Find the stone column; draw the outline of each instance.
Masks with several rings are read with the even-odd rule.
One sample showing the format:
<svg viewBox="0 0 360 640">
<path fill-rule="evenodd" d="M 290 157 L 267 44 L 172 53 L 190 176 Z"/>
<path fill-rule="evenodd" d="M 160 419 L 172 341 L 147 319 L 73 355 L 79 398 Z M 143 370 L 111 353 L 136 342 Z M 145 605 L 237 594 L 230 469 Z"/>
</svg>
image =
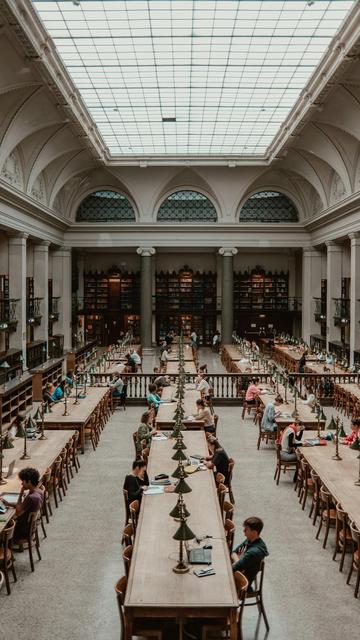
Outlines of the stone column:
<svg viewBox="0 0 360 640">
<path fill-rule="evenodd" d="M 9 275 L 9 292 L 10 298 L 18 299 L 16 310 L 16 316 L 18 321 L 16 331 L 10 333 L 10 348 L 22 350 L 23 364 L 23 368 L 26 369 L 26 285 L 27 262 L 26 260 L 27 242 L 28 234 L 24 233 L 20 233 L 15 236 L 10 236 L 8 241 L 9 251 L 8 269 Z"/>
<path fill-rule="evenodd" d="M 310 345 L 310 336 L 313 334 L 319 334 L 320 330 L 318 324 L 315 320 L 315 305 L 314 298 L 321 298 L 322 254 L 311 246 L 303 249 L 302 280 L 302 336 L 304 341 Z"/>
<path fill-rule="evenodd" d="M 354 350 L 360 350 L 360 284 L 360 233 L 351 233 L 349 236 L 351 244 L 351 266 L 350 273 L 351 277 L 350 284 L 350 364 L 354 364 Z"/>
<path fill-rule="evenodd" d="M 334 326 L 335 303 L 333 299 L 341 297 L 342 260 L 342 246 L 332 241 L 326 242 L 327 250 L 327 350 L 330 341 L 339 341 L 341 337 L 340 327 Z"/>
<path fill-rule="evenodd" d="M 49 248 L 50 242 L 44 241 L 34 245 L 34 296 L 42 299 L 40 302 L 40 308 L 42 317 L 40 326 L 35 326 L 34 330 L 35 340 L 40 340 L 46 343 L 45 361 L 47 359 L 48 349 L 48 312 L 49 308 L 48 291 L 49 261 Z"/>
<path fill-rule="evenodd" d="M 141 269 L 140 314 L 140 335 L 142 348 L 144 355 L 152 353 L 152 270 L 152 256 L 155 255 L 155 249 L 152 247 L 138 247 L 137 252 L 141 257 Z"/>
<path fill-rule="evenodd" d="M 221 317 L 222 321 L 221 338 L 223 343 L 227 344 L 232 342 L 233 322 L 233 256 L 237 254 L 238 250 L 235 248 L 220 248 L 219 253 L 222 257 L 222 313 Z"/>
<path fill-rule="evenodd" d="M 71 252 L 71 248 L 64 246 L 53 252 L 53 293 L 54 297 L 60 297 L 59 312 L 59 319 L 57 323 L 57 333 L 64 335 L 64 351 L 71 349 L 72 335 L 71 331 L 72 311 L 72 293 Z"/>
</svg>

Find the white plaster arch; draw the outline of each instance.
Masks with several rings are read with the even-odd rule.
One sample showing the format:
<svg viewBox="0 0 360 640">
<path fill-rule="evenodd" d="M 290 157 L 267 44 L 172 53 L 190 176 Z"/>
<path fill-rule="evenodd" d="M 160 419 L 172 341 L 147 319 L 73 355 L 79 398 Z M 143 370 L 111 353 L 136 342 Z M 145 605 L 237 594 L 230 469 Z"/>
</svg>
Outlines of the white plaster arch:
<svg viewBox="0 0 360 640">
<path fill-rule="evenodd" d="M 313 188 L 318 195 L 322 203 L 323 208 L 326 208 L 328 202 L 326 190 L 320 175 L 309 159 L 304 156 L 300 150 L 294 148 L 290 148 L 286 160 L 287 164 L 292 172 L 299 174 L 302 178 L 312 185 Z"/>
<path fill-rule="evenodd" d="M 216 222 L 206 222 L 206 224 L 216 224 L 222 221 L 221 211 L 218 202 L 210 192 L 199 186 L 194 184 L 193 185 L 187 184 L 168 189 L 157 201 L 154 208 L 152 217 L 153 221 L 162 224 L 168 224 L 167 221 L 157 221 L 158 212 L 160 207 L 163 203 L 170 195 L 174 194 L 179 191 L 194 191 L 199 193 L 205 196 L 213 205 L 215 209 L 217 218 Z M 179 221 L 169 221 L 173 224 L 183 224 Z M 201 221 L 196 221 L 195 219 L 194 224 L 203 222 Z M 185 224 L 191 223 L 191 220 Z"/>
<path fill-rule="evenodd" d="M 24 175 L 22 159 L 18 149 L 16 148 L 11 151 L 9 155 L 3 162 L 0 166 L 0 178 L 9 184 L 22 191 L 24 187 Z"/>
<path fill-rule="evenodd" d="M 55 180 L 49 194 L 49 206 L 52 207 L 52 204 L 58 192 L 70 179 L 79 175 L 86 171 L 90 171 L 93 167 L 93 162 L 87 149 L 81 149 L 74 153 L 69 161 L 65 163 Z"/>
</svg>

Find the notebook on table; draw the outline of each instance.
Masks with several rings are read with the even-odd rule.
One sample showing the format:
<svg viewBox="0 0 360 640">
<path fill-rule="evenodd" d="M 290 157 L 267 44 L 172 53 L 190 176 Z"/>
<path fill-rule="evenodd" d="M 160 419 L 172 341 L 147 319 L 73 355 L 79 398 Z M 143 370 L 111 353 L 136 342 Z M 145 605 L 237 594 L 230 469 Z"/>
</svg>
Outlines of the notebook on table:
<svg viewBox="0 0 360 640">
<path fill-rule="evenodd" d="M 211 553 L 211 549 L 205 549 L 204 547 L 200 547 L 200 548 L 188 550 L 188 560 L 190 564 L 211 564 L 212 560 Z"/>
</svg>

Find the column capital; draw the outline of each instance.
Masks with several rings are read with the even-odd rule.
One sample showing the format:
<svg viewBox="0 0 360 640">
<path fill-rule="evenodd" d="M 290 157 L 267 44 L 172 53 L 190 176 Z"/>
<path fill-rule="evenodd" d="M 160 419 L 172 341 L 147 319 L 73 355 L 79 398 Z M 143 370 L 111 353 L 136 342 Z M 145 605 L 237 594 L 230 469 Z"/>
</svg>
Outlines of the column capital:
<svg viewBox="0 0 360 640">
<path fill-rule="evenodd" d="M 28 233 L 22 232 L 8 232 L 7 234 L 9 238 L 9 242 L 16 244 L 17 242 L 25 240 L 25 241 L 28 239 L 29 235 Z"/>
<path fill-rule="evenodd" d="M 348 234 L 348 238 L 352 241 L 358 240 L 359 242 L 360 240 L 360 232 L 353 232 Z"/>
<path fill-rule="evenodd" d="M 71 247 L 63 245 L 64 246 L 60 246 L 55 249 L 54 252 L 55 253 L 66 255 L 71 255 L 72 249 Z"/>
<path fill-rule="evenodd" d="M 343 248 L 341 244 L 339 244 L 334 240 L 329 240 L 325 242 L 325 244 L 327 248 L 327 250 L 332 250 L 336 251 L 336 250 L 341 252 Z"/>
<path fill-rule="evenodd" d="M 51 242 L 46 240 L 39 240 L 34 243 L 34 250 L 48 250 L 49 246 L 50 246 Z"/>
<path fill-rule="evenodd" d="M 224 257 L 231 257 L 237 254 L 238 253 L 238 249 L 233 247 L 223 247 L 219 249 L 219 254 L 223 256 Z"/>
<path fill-rule="evenodd" d="M 136 251 L 138 255 L 143 256 L 141 257 L 146 257 L 155 255 L 156 251 L 155 248 L 151 247 L 138 247 Z"/>
</svg>

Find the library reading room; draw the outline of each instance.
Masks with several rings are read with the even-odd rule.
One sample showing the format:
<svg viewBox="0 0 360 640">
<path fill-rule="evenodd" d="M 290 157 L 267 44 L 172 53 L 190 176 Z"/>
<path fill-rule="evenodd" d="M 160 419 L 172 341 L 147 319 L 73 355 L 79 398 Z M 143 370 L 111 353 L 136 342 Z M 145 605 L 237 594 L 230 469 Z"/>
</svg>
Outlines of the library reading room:
<svg viewBox="0 0 360 640">
<path fill-rule="evenodd" d="M 358 640 L 360 615 L 360 0 L 0 0 L 0 638 L 13 640 Z"/>
</svg>

